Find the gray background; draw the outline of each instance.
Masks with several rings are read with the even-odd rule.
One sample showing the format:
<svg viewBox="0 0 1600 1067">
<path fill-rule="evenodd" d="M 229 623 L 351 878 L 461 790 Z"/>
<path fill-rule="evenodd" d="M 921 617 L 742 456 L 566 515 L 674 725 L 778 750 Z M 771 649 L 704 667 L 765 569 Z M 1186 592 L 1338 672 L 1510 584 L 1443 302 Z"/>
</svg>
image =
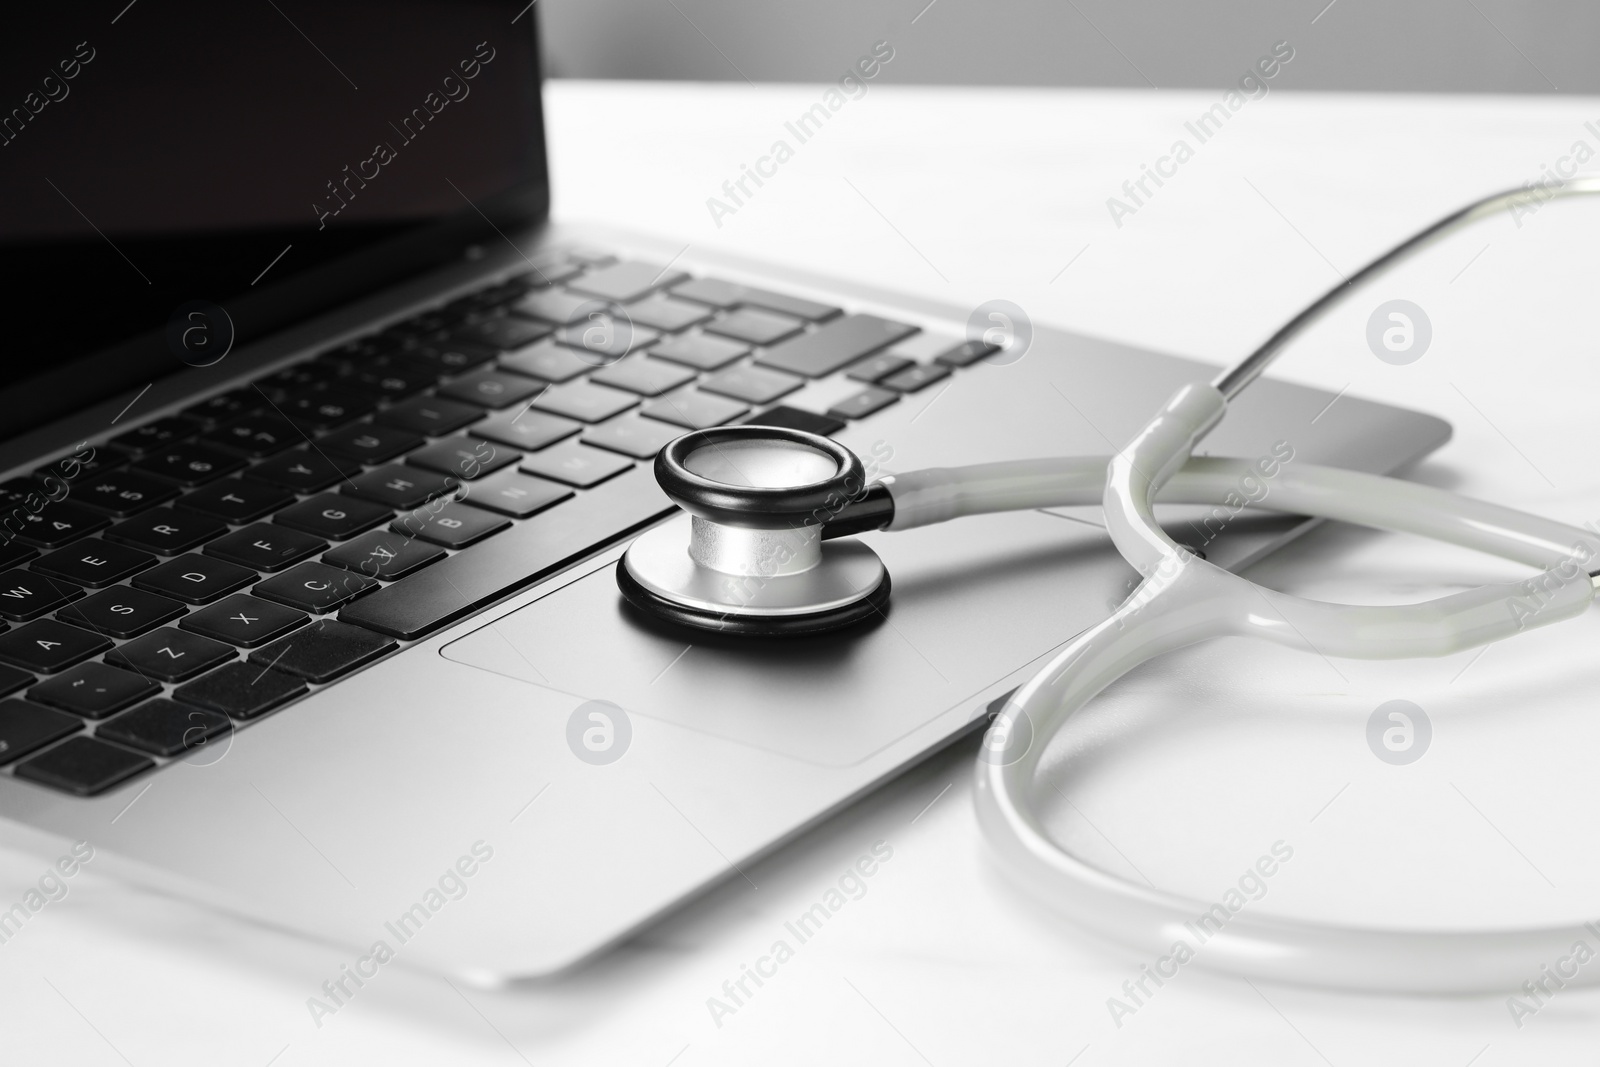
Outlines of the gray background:
<svg viewBox="0 0 1600 1067">
<path fill-rule="evenodd" d="M 1274 85 L 1298 89 L 1463 92 L 1600 92 L 1600 67 L 1592 55 L 1600 37 L 1600 3 L 1588 0 L 1334 0 L 1098 0 L 934 0 L 792 0 L 540 0 L 548 71 L 566 77 L 820 82 L 835 79 L 877 39 L 889 40 L 897 52 L 883 80 L 904 83 L 1206 88 L 1229 85 L 1276 41 L 1288 40 L 1297 54 Z"/>
</svg>

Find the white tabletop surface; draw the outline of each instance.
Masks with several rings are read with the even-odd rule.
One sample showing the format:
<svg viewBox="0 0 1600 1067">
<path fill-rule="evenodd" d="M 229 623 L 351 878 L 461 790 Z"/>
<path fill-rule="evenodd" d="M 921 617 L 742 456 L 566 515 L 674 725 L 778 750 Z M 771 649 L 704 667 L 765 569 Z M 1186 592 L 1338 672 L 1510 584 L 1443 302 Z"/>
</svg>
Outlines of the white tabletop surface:
<svg viewBox="0 0 1600 1067">
<path fill-rule="evenodd" d="M 115 882 L 88 868 L 0 952 L 0 1041 L 6 1063 L 137 1064 L 888 1064 L 1437 1064 L 1591 1063 L 1600 1031 L 1600 996 L 1569 987 L 1518 1026 L 1501 996 L 1444 999 L 1367 997 L 1240 982 L 1189 966 L 1117 1026 L 1106 1004 L 1142 962 L 1062 925 L 1019 896 L 991 866 L 972 817 L 968 745 L 926 764 L 749 872 L 752 882 L 724 886 L 599 963 L 561 981 L 505 992 L 458 991 L 432 975 L 389 966 L 319 1029 L 305 1002 L 349 954 Z M 1041 322 L 1222 362 L 1251 347 L 1286 315 L 1398 237 L 1478 194 L 1535 179 L 1578 141 L 1599 149 L 1600 101 L 1585 99 L 1274 94 L 1248 104 L 1118 228 L 1105 202 L 1158 158 L 1218 93 L 873 88 L 848 104 L 736 213 L 715 226 L 705 203 L 822 94 L 811 86 L 555 83 L 546 92 L 557 212 L 961 302 L 1008 298 Z M 1060 838 L 1105 867 L 1213 900 L 1277 840 L 1296 850 L 1252 908 L 1372 923 L 1524 924 L 1600 916 L 1600 858 L 1591 825 L 1600 806 L 1599 613 L 1485 651 L 1417 664 L 1335 663 L 1233 640 L 1177 656 L 1130 676 L 1093 710 L 1097 749 L 1061 790 Z M 1600 204 L 1572 203 L 1486 222 L 1353 298 L 1284 359 L 1276 374 L 1435 412 L 1455 424 L 1455 438 L 1414 476 L 1577 523 L 1600 518 L 1594 294 Z M 1327 599 L 1409 600 L 1519 573 L 1515 568 L 1389 535 L 1325 528 L 1256 569 L 1261 581 Z M 894 855 L 851 903 L 733 1015 L 714 1021 L 707 1004 L 880 839 Z M 1380 763 L 1364 742 L 1370 710 L 1397 697 L 1426 708 L 1435 732 L 1428 755 L 1407 767 Z M 1395 296 L 1423 306 L 1434 327 L 1430 350 L 1408 367 L 1380 362 L 1363 340 L 1368 314 Z M 16 900 L 45 870 L 40 857 L 0 853 L 0 901 Z"/>
</svg>

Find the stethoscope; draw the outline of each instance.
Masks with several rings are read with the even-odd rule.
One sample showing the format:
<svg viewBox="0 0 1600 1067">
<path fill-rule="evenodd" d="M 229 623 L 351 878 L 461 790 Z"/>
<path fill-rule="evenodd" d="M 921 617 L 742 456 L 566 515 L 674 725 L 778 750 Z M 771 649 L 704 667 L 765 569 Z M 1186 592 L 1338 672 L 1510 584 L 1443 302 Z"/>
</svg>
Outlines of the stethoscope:
<svg viewBox="0 0 1600 1067">
<path fill-rule="evenodd" d="M 1327 603 L 1269 590 L 1212 564 L 1170 538 L 1154 520 L 1155 502 L 1224 505 L 1244 478 L 1263 476 L 1259 462 L 1192 455 L 1235 397 L 1263 372 L 1289 340 L 1351 289 L 1435 238 L 1526 199 L 1600 192 L 1600 179 L 1579 179 L 1539 190 L 1517 189 L 1476 201 L 1391 249 L 1296 315 L 1248 357 L 1210 382 L 1184 385 L 1115 456 L 1036 459 L 890 475 L 869 483 L 862 460 L 833 440 L 789 428 L 733 426 L 691 432 L 659 453 L 655 470 L 662 489 L 687 513 L 638 537 L 617 564 L 617 580 L 624 597 L 642 612 L 678 625 L 725 633 L 777 636 L 826 632 L 863 622 L 886 610 L 890 578 L 878 555 L 848 535 L 870 530 L 897 531 L 987 512 L 1101 503 L 1112 543 L 1144 579 L 1108 619 L 1080 634 L 1009 698 L 983 738 L 977 770 L 978 820 L 1001 862 L 1036 897 L 1074 922 L 1154 957 L 1167 952 L 1211 905 L 1120 878 L 1077 859 L 1050 839 L 1031 805 L 1032 786 L 1043 750 L 1081 707 L 1131 669 L 1163 653 L 1222 636 L 1254 636 L 1326 656 L 1385 659 L 1448 655 L 1581 614 L 1595 597 L 1594 557 L 1600 541 L 1584 529 L 1388 477 L 1298 463 L 1273 467 L 1271 493 L 1255 506 L 1431 537 L 1541 569 L 1523 582 L 1491 585 L 1417 604 L 1376 607 Z M 1356 989 L 1414 992 L 1516 991 L 1526 977 L 1594 935 L 1580 925 L 1473 931 L 1402 931 L 1327 924 L 1240 912 L 1207 940 L 1195 960 L 1215 969 L 1276 981 Z M 1591 982 L 1600 972 L 1591 968 L 1572 981 Z"/>
</svg>

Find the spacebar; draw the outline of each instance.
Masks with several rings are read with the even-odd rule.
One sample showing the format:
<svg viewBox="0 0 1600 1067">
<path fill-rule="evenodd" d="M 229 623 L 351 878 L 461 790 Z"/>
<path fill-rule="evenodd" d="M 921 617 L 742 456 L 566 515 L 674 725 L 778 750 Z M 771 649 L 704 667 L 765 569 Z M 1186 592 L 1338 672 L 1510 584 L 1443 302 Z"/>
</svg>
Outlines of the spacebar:
<svg viewBox="0 0 1600 1067">
<path fill-rule="evenodd" d="M 532 583 L 593 550 L 674 509 L 659 488 L 650 467 L 642 465 L 491 538 L 440 561 L 344 607 L 339 619 L 402 639 L 413 639 L 465 616 L 497 598 Z"/>
</svg>

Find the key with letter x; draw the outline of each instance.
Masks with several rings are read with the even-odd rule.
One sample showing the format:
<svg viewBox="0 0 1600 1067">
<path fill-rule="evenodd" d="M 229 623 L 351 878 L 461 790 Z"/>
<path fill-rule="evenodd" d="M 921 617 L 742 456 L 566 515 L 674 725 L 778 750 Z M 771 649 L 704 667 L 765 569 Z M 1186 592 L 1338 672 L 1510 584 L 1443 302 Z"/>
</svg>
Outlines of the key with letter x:
<svg viewBox="0 0 1600 1067">
<path fill-rule="evenodd" d="M 184 618 L 179 624 L 182 629 L 248 648 L 256 647 L 283 635 L 303 625 L 309 618 L 305 613 L 244 594 L 235 594 Z"/>
</svg>

